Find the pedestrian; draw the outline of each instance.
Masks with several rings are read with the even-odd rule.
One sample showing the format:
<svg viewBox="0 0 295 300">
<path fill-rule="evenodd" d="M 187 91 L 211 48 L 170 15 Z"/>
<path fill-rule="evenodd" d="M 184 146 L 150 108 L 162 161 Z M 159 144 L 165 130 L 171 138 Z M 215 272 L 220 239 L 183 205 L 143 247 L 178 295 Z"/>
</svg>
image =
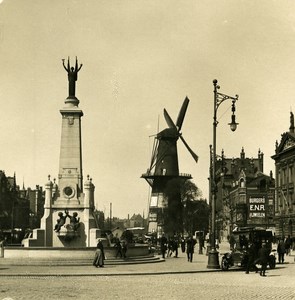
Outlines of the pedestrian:
<svg viewBox="0 0 295 300">
<path fill-rule="evenodd" d="M 191 234 L 186 241 L 187 254 L 187 258 L 189 262 L 192 262 L 193 258 L 194 251 L 194 247 L 196 243 L 196 241 L 192 238 Z"/>
<path fill-rule="evenodd" d="M 104 248 L 101 240 L 99 239 L 97 244 L 97 248 L 95 254 L 95 256 L 93 262 L 93 266 L 98 267 L 104 267 L 105 254 L 104 253 Z"/>
<path fill-rule="evenodd" d="M 0 257 L 4 257 L 4 247 L 8 246 L 7 245 L 7 238 L 6 236 L 3 238 L 1 238 L 0 244 L 1 254 L 0 252 Z"/>
<path fill-rule="evenodd" d="M 174 236 L 173 245 L 173 252 L 175 253 L 174 257 L 177 258 L 178 256 L 178 251 L 179 243 L 178 236 L 176 235 Z"/>
<path fill-rule="evenodd" d="M 285 241 L 285 245 L 286 255 L 289 255 L 290 253 L 291 248 L 292 244 L 292 240 L 289 234 Z"/>
<path fill-rule="evenodd" d="M 8 245 L 7 240 L 7 236 L 3 236 L 5 237 L 0 239 L 1 240 L 0 243 L 1 248 L 2 247 L 6 247 Z"/>
<path fill-rule="evenodd" d="M 128 248 L 128 244 L 126 239 L 125 238 L 122 242 L 122 254 L 123 258 L 126 258 Z"/>
<path fill-rule="evenodd" d="M 123 255 L 122 254 L 122 246 L 119 238 L 117 236 L 115 239 L 115 243 L 114 247 L 116 248 L 116 257 L 115 255 L 116 259 L 119 255 L 121 259 Z"/>
<path fill-rule="evenodd" d="M 151 239 L 148 239 L 148 249 L 150 254 L 153 253 L 152 247 L 152 243 Z"/>
<path fill-rule="evenodd" d="M 258 269 L 255 264 L 255 260 L 257 259 L 257 249 L 255 243 L 250 243 L 247 250 L 247 257 L 246 272 L 244 273 L 248 274 L 253 268 L 256 272 L 257 274 L 258 270 Z"/>
<path fill-rule="evenodd" d="M 261 248 L 259 249 L 258 254 L 258 260 L 261 265 L 260 274 L 260 276 L 266 276 L 265 273 L 267 266 L 269 258 L 270 250 L 267 248 L 265 243 L 263 243 Z"/>
<path fill-rule="evenodd" d="M 283 264 L 284 262 L 284 256 L 286 252 L 285 246 L 284 237 L 280 239 L 279 238 L 279 242 L 277 247 L 277 251 L 279 260 L 279 264 Z"/>
<path fill-rule="evenodd" d="M 181 237 L 181 241 L 180 241 L 182 253 L 185 253 L 185 242 L 186 244 L 185 239 L 182 235 Z"/>
<path fill-rule="evenodd" d="M 166 253 L 167 249 L 167 242 L 168 242 L 166 237 L 164 233 L 163 233 L 161 238 L 160 239 L 160 249 L 162 257 L 163 258 L 165 258 Z"/>
<path fill-rule="evenodd" d="M 233 234 L 231 234 L 229 238 L 230 250 L 234 250 L 236 243 L 236 241 Z"/>
<path fill-rule="evenodd" d="M 240 247 L 243 249 L 247 249 L 248 245 L 248 241 L 249 242 L 246 236 L 244 235 L 240 235 L 239 238 Z"/>
<path fill-rule="evenodd" d="M 204 238 L 201 234 L 199 237 L 199 254 L 203 254 L 204 242 Z"/>
<path fill-rule="evenodd" d="M 168 248 L 167 257 L 171 257 L 174 251 L 174 243 L 173 239 L 169 237 L 168 240 Z"/>
</svg>

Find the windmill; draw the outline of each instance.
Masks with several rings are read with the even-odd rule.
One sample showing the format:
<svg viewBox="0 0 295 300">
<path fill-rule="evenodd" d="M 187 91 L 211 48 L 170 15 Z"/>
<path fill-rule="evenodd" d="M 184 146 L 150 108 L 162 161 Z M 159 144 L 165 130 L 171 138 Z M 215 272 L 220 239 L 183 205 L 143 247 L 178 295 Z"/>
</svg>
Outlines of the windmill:
<svg viewBox="0 0 295 300">
<path fill-rule="evenodd" d="M 178 155 L 177 148 L 177 142 L 179 138 L 183 143 L 196 162 L 198 161 L 198 157 L 189 146 L 182 135 L 181 130 L 189 102 L 189 99 L 186 97 L 179 112 L 176 123 L 173 122 L 165 108 L 164 111 L 164 117 L 168 126 L 169 127 L 158 133 L 155 137 L 150 166 L 145 174 L 144 173 L 141 177 L 145 179 L 151 187 L 151 193 L 149 205 L 148 224 L 148 233 L 155 232 L 159 234 L 163 231 L 163 221 L 162 214 L 165 204 L 166 199 L 165 190 L 169 181 L 176 178 L 180 178 L 184 180 L 190 179 L 192 178 L 190 174 L 183 174 L 179 173 Z"/>
</svg>

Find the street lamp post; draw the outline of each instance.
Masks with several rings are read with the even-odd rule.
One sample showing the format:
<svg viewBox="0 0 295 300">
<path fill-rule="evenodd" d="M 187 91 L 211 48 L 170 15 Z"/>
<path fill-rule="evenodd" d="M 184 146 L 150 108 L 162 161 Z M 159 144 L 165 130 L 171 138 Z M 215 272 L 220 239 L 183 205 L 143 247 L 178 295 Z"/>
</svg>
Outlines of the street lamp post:
<svg viewBox="0 0 295 300">
<path fill-rule="evenodd" d="M 218 252 L 216 249 L 216 215 L 216 195 L 217 191 L 216 176 L 216 131 L 218 123 L 217 118 L 217 111 L 219 107 L 224 101 L 229 99 L 232 100 L 232 110 L 231 123 L 229 123 L 231 131 L 235 131 L 238 124 L 235 120 L 235 103 L 238 99 L 238 95 L 233 97 L 220 93 L 217 91 L 221 87 L 216 83 L 219 82 L 215 79 L 213 80 L 214 90 L 214 106 L 213 129 L 213 149 L 212 156 L 213 154 L 212 163 L 212 174 L 210 177 L 213 183 L 210 183 L 211 189 L 211 230 L 210 234 L 211 240 L 210 239 L 211 249 L 208 254 L 208 263 L 207 268 L 214 269 L 218 269 L 220 268 L 218 256 Z"/>
</svg>

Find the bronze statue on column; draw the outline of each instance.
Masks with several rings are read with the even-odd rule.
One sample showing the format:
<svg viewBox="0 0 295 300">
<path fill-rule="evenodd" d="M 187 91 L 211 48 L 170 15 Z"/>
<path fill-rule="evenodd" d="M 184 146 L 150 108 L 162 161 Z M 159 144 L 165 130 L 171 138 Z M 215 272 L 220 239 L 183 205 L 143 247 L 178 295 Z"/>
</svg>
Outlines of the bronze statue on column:
<svg viewBox="0 0 295 300">
<path fill-rule="evenodd" d="M 69 56 L 68 59 L 67 68 L 65 65 L 65 59 L 62 59 L 64 69 L 68 72 L 69 90 L 69 94 L 68 98 L 76 98 L 75 95 L 75 85 L 78 77 L 77 75 L 80 70 L 82 66 L 82 63 L 78 68 L 78 61 L 76 56 L 75 69 L 74 67 L 70 67 L 70 65 Z"/>
</svg>

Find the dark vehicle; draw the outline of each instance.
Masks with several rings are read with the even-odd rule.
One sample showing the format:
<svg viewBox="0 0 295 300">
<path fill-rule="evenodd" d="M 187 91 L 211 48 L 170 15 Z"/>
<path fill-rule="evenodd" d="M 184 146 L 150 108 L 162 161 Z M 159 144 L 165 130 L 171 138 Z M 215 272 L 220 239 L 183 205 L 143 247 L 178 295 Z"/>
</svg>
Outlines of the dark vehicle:
<svg viewBox="0 0 295 300">
<path fill-rule="evenodd" d="M 21 242 L 24 237 L 26 232 L 23 229 L 19 228 L 14 228 L 13 230 L 9 229 L 5 229 L 0 231 L 0 235 L 3 239 L 5 238 L 7 242 L 7 246 L 10 246 L 17 247 L 21 246 Z"/>
<path fill-rule="evenodd" d="M 246 268 L 248 259 L 247 254 L 247 249 L 250 242 L 256 244 L 258 250 L 262 247 L 262 244 L 266 244 L 270 252 L 268 264 L 271 269 L 275 268 L 276 264 L 275 250 L 272 249 L 273 235 L 271 230 L 260 228 L 241 227 L 237 230 L 232 232 L 232 239 L 234 239 L 235 244 L 233 249 L 229 252 L 225 253 L 222 258 L 221 265 L 222 270 L 226 271 L 231 267 L 237 267 Z"/>
</svg>

